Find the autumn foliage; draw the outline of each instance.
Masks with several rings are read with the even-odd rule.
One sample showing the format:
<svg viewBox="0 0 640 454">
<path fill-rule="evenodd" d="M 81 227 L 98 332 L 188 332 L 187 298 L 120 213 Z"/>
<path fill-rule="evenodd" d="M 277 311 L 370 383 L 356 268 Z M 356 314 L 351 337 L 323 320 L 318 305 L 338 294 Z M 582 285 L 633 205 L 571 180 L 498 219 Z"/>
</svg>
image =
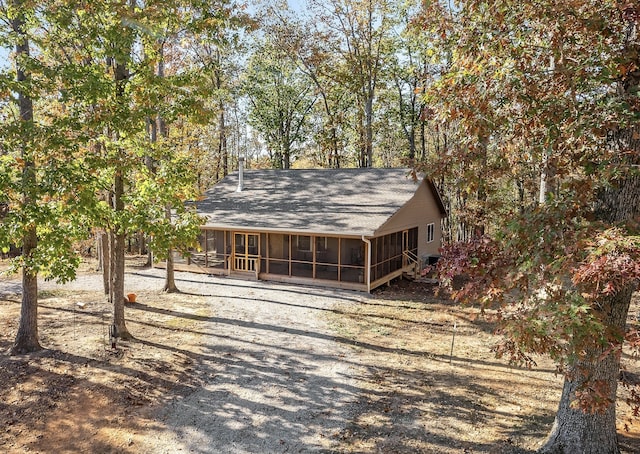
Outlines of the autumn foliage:
<svg viewBox="0 0 640 454">
<path fill-rule="evenodd" d="M 588 414 L 608 414 L 601 433 L 613 441 L 599 452 L 615 452 L 615 399 L 621 352 L 625 345 L 638 354 L 638 333 L 625 325 L 632 294 L 640 281 L 640 130 L 637 126 L 640 115 L 639 5 L 627 2 L 586 0 L 527 2 L 460 1 L 453 10 L 440 2 L 426 2 L 416 25 L 440 41 L 443 75 L 426 92 L 430 116 L 456 129 L 455 140 L 445 153 L 436 157 L 427 169 L 441 178 L 443 185 L 454 184 L 464 195 L 458 220 L 473 226 L 471 238 L 454 238 L 444 247 L 439 269 L 441 279 L 457 299 L 493 309 L 503 341 L 494 347 L 497 354 L 517 363 L 533 366 L 538 355 L 549 355 L 567 379 L 557 418 L 581 418 L 573 409 Z M 585 419 L 583 423 L 557 424 L 541 452 L 559 452 L 571 445 L 572 452 L 587 452 L 589 428 L 593 423 Z M 570 436 L 561 432 L 571 425 L 577 432 Z M 634 390 L 630 403 L 637 407 L 637 394 Z M 569 444 L 576 439 L 586 440 L 584 445 Z M 453 289 L 454 278 L 464 283 Z"/>
</svg>

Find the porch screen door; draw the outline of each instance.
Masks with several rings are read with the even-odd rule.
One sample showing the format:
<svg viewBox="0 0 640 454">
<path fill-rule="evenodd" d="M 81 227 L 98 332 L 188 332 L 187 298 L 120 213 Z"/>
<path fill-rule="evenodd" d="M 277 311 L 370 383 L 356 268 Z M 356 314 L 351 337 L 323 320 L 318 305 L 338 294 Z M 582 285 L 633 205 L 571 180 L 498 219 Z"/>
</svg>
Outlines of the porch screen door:
<svg viewBox="0 0 640 454">
<path fill-rule="evenodd" d="M 242 233 L 234 233 L 234 270 L 238 271 L 255 272 L 257 268 L 257 264 L 259 260 L 258 249 L 258 242 L 259 238 L 258 234 Z"/>
</svg>

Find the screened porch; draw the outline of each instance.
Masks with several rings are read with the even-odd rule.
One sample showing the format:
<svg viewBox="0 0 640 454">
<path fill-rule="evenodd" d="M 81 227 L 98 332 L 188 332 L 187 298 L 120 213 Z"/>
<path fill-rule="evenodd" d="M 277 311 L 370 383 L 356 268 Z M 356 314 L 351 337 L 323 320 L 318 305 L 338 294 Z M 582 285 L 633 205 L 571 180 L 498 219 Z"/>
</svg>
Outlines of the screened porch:
<svg viewBox="0 0 640 454">
<path fill-rule="evenodd" d="M 362 289 L 368 283 L 383 284 L 386 276 L 399 276 L 407 265 L 407 251 L 417 254 L 418 229 L 414 228 L 370 239 L 371 249 L 369 257 L 368 244 L 361 238 L 262 232 L 249 232 L 209 229 L 201 230 L 198 250 L 193 250 L 186 256 L 176 254 L 175 263 L 178 268 L 223 275 L 242 275 L 253 276 L 258 279 L 301 282 L 334 283 L 347 288 Z M 370 276 L 366 276 L 368 256 L 371 260 Z"/>
</svg>

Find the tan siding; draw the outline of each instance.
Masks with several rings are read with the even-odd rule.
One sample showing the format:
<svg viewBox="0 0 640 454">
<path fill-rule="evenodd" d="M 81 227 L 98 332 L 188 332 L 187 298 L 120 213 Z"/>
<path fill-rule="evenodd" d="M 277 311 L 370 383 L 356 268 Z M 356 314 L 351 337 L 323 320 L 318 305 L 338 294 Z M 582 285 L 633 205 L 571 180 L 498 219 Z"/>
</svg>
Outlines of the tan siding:
<svg viewBox="0 0 640 454">
<path fill-rule="evenodd" d="M 386 222 L 375 232 L 375 236 L 380 236 L 402 230 L 418 227 L 418 255 L 437 254 L 441 243 L 442 234 L 441 227 L 441 211 L 430 189 L 424 180 L 412 198 Z M 434 222 L 434 241 L 427 243 L 427 225 Z"/>
</svg>

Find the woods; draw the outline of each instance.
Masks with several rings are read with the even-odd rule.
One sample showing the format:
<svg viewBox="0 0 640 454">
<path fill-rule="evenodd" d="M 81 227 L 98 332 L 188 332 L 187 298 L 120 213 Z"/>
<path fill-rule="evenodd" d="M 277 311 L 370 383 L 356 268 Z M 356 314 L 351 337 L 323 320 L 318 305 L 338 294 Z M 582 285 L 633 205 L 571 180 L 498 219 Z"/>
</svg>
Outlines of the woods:
<svg viewBox="0 0 640 454">
<path fill-rule="evenodd" d="M 462 299 L 481 301 L 486 308 L 498 308 L 503 342 L 495 346 L 497 354 L 522 364 L 534 364 L 536 355 L 550 355 L 566 378 L 554 428 L 539 452 L 618 452 L 616 433 L 616 393 L 623 345 L 636 352 L 635 332 L 627 329 L 627 314 L 633 291 L 637 289 L 640 269 L 638 222 L 640 215 L 640 181 L 638 173 L 638 84 L 634 75 L 638 67 L 638 7 L 614 2 L 547 2 L 535 6 L 504 2 L 470 2 L 464 2 L 455 14 L 433 7 L 424 17 L 423 25 L 445 39 L 443 45 L 455 41 L 449 72 L 427 92 L 442 118 L 456 121 L 465 134 L 465 148 L 453 153 L 453 160 L 443 165 L 463 165 L 478 172 L 461 176 L 478 205 L 472 216 L 483 225 L 470 242 L 446 245 L 443 273 L 449 278 L 464 272 L 471 280 L 455 294 Z"/>
<path fill-rule="evenodd" d="M 245 159 L 249 168 L 410 167 L 428 174 L 442 195 L 449 215 L 443 224 L 444 240 L 439 274 L 456 299 L 496 313 L 499 339 L 493 351 L 516 365 L 534 366 L 538 356 L 549 356 L 566 379 L 554 426 L 539 452 L 619 453 L 616 435 L 616 399 L 623 350 L 638 355 L 638 333 L 628 328 L 627 313 L 640 279 L 640 67 L 639 6 L 632 2 L 580 0 L 562 2 L 462 1 L 389 2 L 384 0 L 278 1 L 249 5 L 228 0 L 78 1 L 0 1 L 0 44 L 6 57 L 0 76 L 0 249 L 20 248 L 11 270 L 22 272 L 22 310 L 12 353 L 21 354 L 41 349 L 38 333 L 38 277 L 66 282 L 73 279 L 80 259 L 77 243 L 102 234 L 103 270 L 116 333 L 123 339 L 134 337 L 125 324 L 125 241 L 138 234 L 157 260 L 167 260 L 165 291 L 177 291 L 172 272 L 173 252 L 196 248 L 200 222 L 191 203 Z M 451 283 L 462 275 L 467 284 L 453 291 Z"/>
</svg>

